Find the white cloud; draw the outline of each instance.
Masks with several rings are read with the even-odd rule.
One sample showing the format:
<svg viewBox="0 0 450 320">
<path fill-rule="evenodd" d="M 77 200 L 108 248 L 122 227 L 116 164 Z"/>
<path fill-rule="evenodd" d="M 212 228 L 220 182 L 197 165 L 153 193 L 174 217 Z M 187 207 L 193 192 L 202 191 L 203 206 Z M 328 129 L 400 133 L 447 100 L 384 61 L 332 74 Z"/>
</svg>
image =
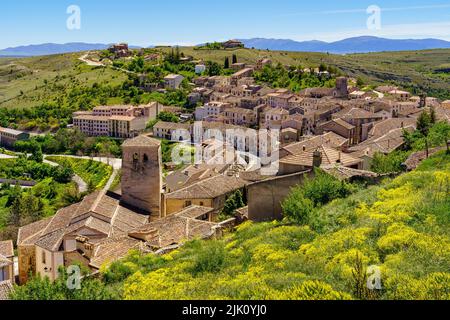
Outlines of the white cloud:
<svg viewBox="0 0 450 320">
<path fill-rule="evenodd" d="M 353 9 L 330 10 L 311 12 L 302 12 L 282 14 L 281 16 L 284 17 L 295 16 L 316 15 L 339 14 L 362 13 L 366 13 L 367 8 L 361 9 L 363 8 L 355 8 Z M 381 7 L 382 12 L 403 11 L 429 10 L 437 9 L 441 9 L 450 8 L 450 4 L 439 4 L 437 5 L 430 5 L 416 6 L 394 7 L 387 7 L 385 8 Z"/>
</svg>

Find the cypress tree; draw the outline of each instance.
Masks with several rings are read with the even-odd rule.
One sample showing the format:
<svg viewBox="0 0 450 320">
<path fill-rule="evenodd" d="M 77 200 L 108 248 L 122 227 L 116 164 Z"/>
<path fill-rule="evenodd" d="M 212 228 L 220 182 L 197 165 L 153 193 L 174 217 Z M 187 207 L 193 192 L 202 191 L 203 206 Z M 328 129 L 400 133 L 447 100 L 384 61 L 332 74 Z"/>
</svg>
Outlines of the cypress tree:
<svg viewBox="0 0 450 320">
<path fill-rule="evenodd" d="M 225 58 L 224 67 L 225 69 L 229 69 L 230 65 L 229 58 L 227 57 Z"/>
</svg>

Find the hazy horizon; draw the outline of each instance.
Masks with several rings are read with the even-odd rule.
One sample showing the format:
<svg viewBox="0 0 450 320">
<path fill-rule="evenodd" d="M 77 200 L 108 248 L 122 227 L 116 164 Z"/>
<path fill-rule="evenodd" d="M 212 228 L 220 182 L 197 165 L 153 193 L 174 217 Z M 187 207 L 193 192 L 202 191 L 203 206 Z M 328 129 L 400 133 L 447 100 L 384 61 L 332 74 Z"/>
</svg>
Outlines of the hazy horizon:
<svg viewBox="0 0 450 320">
<path fill-rule="evenodd" d="M 257 2 L 230 0 L 224 3 L 201 0 L 162 2 L 134 0 L 124 3 L 117 1 L 109 1 L 106 6 L 104 1 L 72 0 L 57 1 L 43 0 L 36 3 L 23 0 L 1 3 L 0 30 L 15 30 L 4 34 L 0 40 L 0 48 L 6 48 L 47 43 L 63 44 L 76 42 L 91 43 L 106 43 L 127 42 L 133 45 L 144 47 L 151 45 L 193 45 L 206 42 L 223 41 L 231 38 L 248 39 L 255 38 L 278 39 L 287 39 L 297 41 L 309 41 L 314 40 L 333 42 L 352 37 L 371 36 L 393 39 L 423 39 L 432 38 L 450 41 L 450 1 L 398 0 L 361 1 L 349 0 L 343 4 L 327 0 L 311 3 L 302 1 L 282 0 L 277 1 L 261 0 Z M 73 4 L 79 9 L 79 27 L 70 29 L 66 23 L 73 15 Z M 369 28 L 368 23 L 371 18 L 377 19 L 378 27 Z M 374 7 L 382 10 L 377 13 L 373 11 Z"/>
</svg>

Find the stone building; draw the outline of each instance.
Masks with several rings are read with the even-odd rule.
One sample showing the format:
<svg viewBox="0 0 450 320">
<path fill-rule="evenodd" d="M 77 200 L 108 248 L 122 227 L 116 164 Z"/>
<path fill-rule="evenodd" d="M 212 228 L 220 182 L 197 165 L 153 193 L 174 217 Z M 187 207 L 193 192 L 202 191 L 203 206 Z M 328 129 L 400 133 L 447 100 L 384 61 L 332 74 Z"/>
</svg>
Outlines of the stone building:
<svg viewBox="0 0 450 320">
<path fill-rule="evenodd" d="M 13 147 L 16 142 L 19 141 L 28 140 L 30 136 L 29 134 L 25 132 L 7 128 L 0 128 L 0 145 L 6 147 Z"/>
<path fill-rule="evenodd" d="M 13 260 L 14 256 L 13 243 L 10 239 L 9 241 L 1 241 L 0 244 L 0 283 L 6 281 L 14 282 L 14 273 Z"/>
<path fill-rule="evenodd" d="M 153 102 L 147 105 L 133 106 L 128 105 L 116 106 L 99 106 L 94 108 L 92 112 L 75 112 L 73 115 L 73 125 L 88 136 L 108 136 L 118 138 L 130 138 L 135 136 L 145 129 L 147 124 L 151 119 L 155 119 L 163 107 L 156 102 Z"/>
<path fill-rule="evenodd" d="M 216 213 L 222 209 L 228 196 L 238 190 L 243 190 L 246 184 L 244 180 L 234 176 L 221 175 L 217 175 L 210 178 L 202 180 L 186 187 L 165 195 L 165 215 L 167 216 L 173 214 L 193 205 L 202 206 L 213 208 Z"/>
<path fill-rule="evenodd" d="M 123 153 L 122 176 L 122 201 L 135 208 L 142 210 L 155 216 L 160 216 L 161 208 L 162 172 L 161 145 L 159 141 L 144 135 L 125 141 L 122 147 Z"/>
<path fill-rule="evenodd" d="M 181 75 L 175 74 L 168 74 L 164 79 L 164 85 L 166 89 L 170 89 L 175 90 L 179 88 L 182 83 L 184 79 L 185 78 Z"/>
</svg>

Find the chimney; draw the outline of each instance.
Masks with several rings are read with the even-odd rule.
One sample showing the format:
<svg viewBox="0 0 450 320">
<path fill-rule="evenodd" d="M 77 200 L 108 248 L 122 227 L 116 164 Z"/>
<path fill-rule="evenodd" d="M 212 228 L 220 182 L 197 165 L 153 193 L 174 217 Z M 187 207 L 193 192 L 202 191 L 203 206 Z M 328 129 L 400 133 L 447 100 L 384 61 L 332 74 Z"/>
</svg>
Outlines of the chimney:
<svg viewBox="0 0 450 320">
<path fill-rule="evenodd" d="M 338 153 L 338 158 L 336 162 L 337 164 L 341 164 L 341 152 Z"/>
<path fill-rule="evenodd" d="M 313 154 L 313 167 L 318 168 L 321 166 L 322 162 L 322 154 L 319 150 L 315 150 Z"/>
</svg>

